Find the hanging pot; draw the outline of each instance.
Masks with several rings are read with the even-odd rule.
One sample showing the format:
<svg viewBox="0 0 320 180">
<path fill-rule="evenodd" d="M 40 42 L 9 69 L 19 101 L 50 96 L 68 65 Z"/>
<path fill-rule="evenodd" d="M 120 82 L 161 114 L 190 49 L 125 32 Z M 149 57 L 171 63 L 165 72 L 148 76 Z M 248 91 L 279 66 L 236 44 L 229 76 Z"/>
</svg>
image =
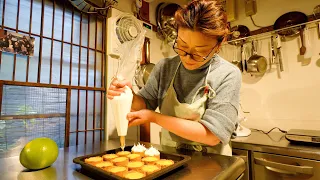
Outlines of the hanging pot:
<svg viewBox="0 0 320 180">
<path fill-rule="evenodd" d="M 251 74 L 252 75 L 260 76 L 264 75 L 267 69 L 267 61 L 265 57 L 257 54 L 257 49 L 256 51 L 257 46 L 257 44 L 256 46 L 257 41 L 252 41 L 252 44 L 253 54 L 249 59 L 247 62 L 247 72 Z"/>
<path fill-rule="evenodd" d="M 150 63 L 150 39 L 146 37 L 143 50 L 143 60 L 141 64 L 137 69 L 134 78 L 136 83 L 140 90 L 145 84 L 146 84 L 153 69 L 155 65 L 156 64 Z"/>
<path fill-rule="evenodd" d="M 172 3 L 161 3 L 157 6 L 156 11 L 156 18 L 157 30 L 157 34 L 160 39 L 165 40 L 169 43 L 174 41 L 176 39 L 177 35 L 177 30 L 176 30 L 174 17 L 175 13 L 180 7 L 178 4 Z"/>
<path fill-rule="evenodd" d="M 245 39 L 241 40 L 236 40 L 238 39 L 250 36 L 250 32 L 249 28 L 243 25 L 239 25 L 232 27 L 230 31 L 231 31 L 231 33 L 228 37 L 228 41 L 233 41 L 228 43 L 232 45 L 240 46 L 244 44 L 246 40 Z"/>
</svg>

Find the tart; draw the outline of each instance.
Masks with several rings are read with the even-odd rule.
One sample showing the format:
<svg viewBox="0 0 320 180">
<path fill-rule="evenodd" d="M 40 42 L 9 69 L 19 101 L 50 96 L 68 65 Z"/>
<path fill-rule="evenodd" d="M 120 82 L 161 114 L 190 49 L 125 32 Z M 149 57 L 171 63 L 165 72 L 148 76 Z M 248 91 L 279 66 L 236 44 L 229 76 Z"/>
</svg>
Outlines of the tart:
<svg viewBox="0 0 320 180">
<path fill-rule="evenodd" d="M 106 154 L 102 156 L 103 160 L 106 161 L 110 161 L 115 158 L 120 157 L 118 155 L 114 154 Z"/>
<path fill-rule="evenodd" d="M 113 163 L 108 161 L 103 161 L 105 162 L 101 162 L 95 165 L 96 167 L 101 168 L 105 170 L 106 170 L 112 167 L 113 165 Z"/>
<path fill-rule="evenodd" d="M 114 166 L 108 169 L 107 170 L 107 171 L 112 173 L 113 174 L 117 175 L 121 177 L 123 177 L 123 175 L 127 172 L 127 168 L 122 166 Z"/>
<path fill-rule="evenodd" d="M 152 165 L 156 163 L 159 159 L 156 157 L 145 157 L 142 159 L 142 163 L 143 162 L 148 165 Z"/>
<path fill-rule="evenodd" d="M 111 161 L 114 165 L 119 166 L 127 166 L 127 165 L 129 161 L 127 157 L 118 157 L 116 158 Z"/>
<path fill-rule="evenodd" d="M 134 145 L 131 150 L 132 153 L 135 154 L 140 154 L 141 156 L 142 157 L 143 157 L 146 150 L 146 147 L 143 145 L 139 143 L 137 144 L 139 145 Z"/>
<path fill-rule="evenodd" d="M 132 153 L 128 151 L 120 151 L 116 154 L 121 157 L 125 157 L 129 155 L 130 154 Z"/>
<path fill-rule="evenodd" d="M 124 178 L 129 179 L 140 179 L 146 176 L 145 175 L 145 174 L 141 172 L 134 171 L 130 171 L 124 174 Z"/>
<path fill-rule="evenodd" d="M 152 146 L 151 147 L 147 149 L 144 153 L 145 156 L 148 157 L 158 157 L 156 158 L 160 159 L 160 153 L 157 149 Z"/>
<path fill-rule="evenodd" d="M 129 158 L 130 161 L 141 161 L 141 155 L 139 154 L 130 154 L 126 157 Z"/>
<path fill-rule="evenodd" d="M 159 160 L 154 164 L 156 165 L 162 169 L 172 165 L 174 164 L 174 161 L 173 160 L 165 159 L 161 159 Z"/>
<path fill-rule="evenodd" d="M 145 173 L 147 174 L 145 175 L 149 175 L 160 170 L 160 168 L 158 166 L 154 165 L 144 165 L 141 169 L 142 172 Z"/>
<path fill-rule="evenodd" d="M 138 171 L 144 166 L 144 162 L 138 161 L 131 161 L 133 162 L 129 162 L 127 165 L 128 169 L 130 170 L 134 170 Z"/>
<path fill-rule="evenodd" d="M 93 157 L 87 158 L 85 159 L 85 163 L 92 164 L 90 165 L 95 165 L 101 162 L 103 162 L 103 158 L 99 156 L 95 157 Z"/>
</svg>

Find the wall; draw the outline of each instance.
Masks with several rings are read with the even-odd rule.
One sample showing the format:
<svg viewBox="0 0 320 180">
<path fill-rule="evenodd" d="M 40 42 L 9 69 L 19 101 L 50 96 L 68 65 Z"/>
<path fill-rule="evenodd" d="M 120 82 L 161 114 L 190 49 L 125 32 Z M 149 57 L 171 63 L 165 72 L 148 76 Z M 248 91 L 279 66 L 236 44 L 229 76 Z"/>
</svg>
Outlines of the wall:
<svg viewBox="0 0 320 180">
<path fill-rule="evenodd" d="M 281 78 L 279 78 L 275 65 L 261 78 L 254 78 L 247 74 L 243 76 L 241 95 L 242 106 L 244 111 L 249 111 L 250 113 L 246 115 L 248 120 L 242 124 L 247 127 L 268 130 L 273 127 L 276 126 L 286 130 L 294 128 L 307 129 L 315 129 L 320 130 L 320 114 L 319 110 L 320 104 L 320 55 L 320 42 L 316 32 L 315 23 L 310 30 L 312 50 L 313 55 L 311 59 L 305 59 L 301 56 L 299 56 L 300 38 L 296 38 L 290 41 L 282 43 L 282 49 L 284 68 L 284 72 L 281 72 Z M 300 0 L 271 0 L 267 1 L 257 0 L 257 5 L 258 13 L 253 17 L 257 25 L 272 25 L 278 17 L 287 12 L 296 10 L 304 12 L 308 15 L 312 14 L 313 8 L 320 3 L 318 0 L 298 1 Z M 253 25 L 248 17 L 245 17 L 243 1 L 237 1 L 237 14 L 238 20 L 231 23 L 231 26 L 242 24 L 248 26 L 250 30 L 256 29 Z M 269 59 L 271 53 L 270 42 L 270 38 L 263 38 L 259 43 L 258 53 Z M 226 59 L 230 61 L 234 59 L 233 53 L 235 48 L 227 44 L 222 50 L 221 55 Z"/>
</svg>

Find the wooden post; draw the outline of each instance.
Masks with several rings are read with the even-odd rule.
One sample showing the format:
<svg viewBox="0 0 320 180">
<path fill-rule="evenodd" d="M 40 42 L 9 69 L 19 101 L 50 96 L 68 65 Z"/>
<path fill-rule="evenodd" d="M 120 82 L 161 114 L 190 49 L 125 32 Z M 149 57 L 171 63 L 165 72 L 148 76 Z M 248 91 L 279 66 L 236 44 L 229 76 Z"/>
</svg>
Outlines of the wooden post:
<svg viewBox="0 0 320 180">
<path fill-rule="evenodd" d="M 65 127 L 65 141 L 64 146 L 67 147 L 69 146 L 70 136 L 70 118 L 71 114 L 70 116 L 71 110 L 70 112 L 71 106 L 71 88 L 68 88 L 67 91 L 66 108 L 66 114 L 65 118 L 66 116 Z"/>
</svg>

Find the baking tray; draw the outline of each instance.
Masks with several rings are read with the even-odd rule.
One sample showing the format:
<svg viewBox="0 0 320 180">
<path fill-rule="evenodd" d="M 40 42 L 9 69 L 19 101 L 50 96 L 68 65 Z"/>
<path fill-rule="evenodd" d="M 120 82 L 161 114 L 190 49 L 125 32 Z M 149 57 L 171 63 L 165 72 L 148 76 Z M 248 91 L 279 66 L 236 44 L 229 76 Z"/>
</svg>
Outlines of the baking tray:
<svg viewBox="0 0 320 180">
<path fill-rule="evenodd" d="M 91 165 L 84 162 L 85 159 L 90 157 L 99 156 L 106 154 L 116 153 L 121 150 L 119 147 L 118 149 L 114 149 L 99 153 L 87 155 L 79 157 L 74 158 L 73 161 L 75 163 L 81 165 L 81 172 L 84 174 L 97 179 L 111 179 L 120 180 L 125 179 L 127 178 L 122 178 L 104 170 Z M 161 170 L 146 176 L 146 177 L 139 179 L 142 180 L 146 180 L 158 178 L 169 173 L 173 173 L 171 171 L 178 170 L 190 160 L 192 158 L 189 156 L 172 153 L 169 153 L 162 151 L 159 150 L 161 159 L 170 159 L 176 162 L 172 165 Z M 124 151 L 131 151 L 132 146 L 126 146 Z"/>
</svg>

